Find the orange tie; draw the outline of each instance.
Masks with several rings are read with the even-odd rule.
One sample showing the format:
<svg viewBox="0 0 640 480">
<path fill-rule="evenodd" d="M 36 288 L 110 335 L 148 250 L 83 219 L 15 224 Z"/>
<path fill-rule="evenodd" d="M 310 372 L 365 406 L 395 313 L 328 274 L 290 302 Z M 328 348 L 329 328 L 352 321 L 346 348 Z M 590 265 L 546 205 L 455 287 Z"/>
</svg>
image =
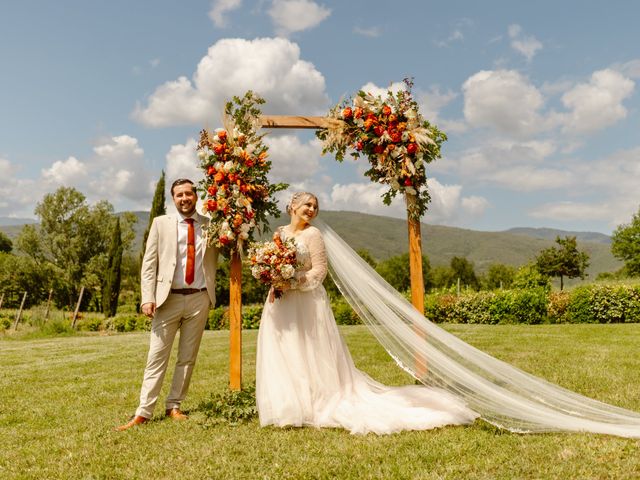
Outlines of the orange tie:
<svg viewBox="0 0 640 480">
<path fill-rule="evenodd" d="M 188 225 L 187 252 L 186 264 L 185 277 L 185 281 L 187 285 L 193 284 L 195 273 L 195 243 L 194 218 L 188 218 L 184 220 Z"/>
</svg>

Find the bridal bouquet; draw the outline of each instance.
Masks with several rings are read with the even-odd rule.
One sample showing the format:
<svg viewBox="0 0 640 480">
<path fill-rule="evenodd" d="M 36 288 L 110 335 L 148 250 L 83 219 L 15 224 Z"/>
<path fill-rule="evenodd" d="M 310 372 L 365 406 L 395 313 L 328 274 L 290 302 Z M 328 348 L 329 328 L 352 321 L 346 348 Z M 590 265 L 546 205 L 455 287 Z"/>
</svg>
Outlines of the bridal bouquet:
<svg viewBox="0 0 640 480">
<path fill-rule="evenodd" d="M 368 157 L 371 168 L 364 173 L 374 182 L 389 185 L 389 189 L 383 196 L 384 203 L 388 205 L 399 192 L 415 198 L 415 202 L 409 205 L 409 215 L 418 220 L 425 212 L 430 198 L 427 188 L 426 164 L 441 156 L 439 147 L 446 139 L 446 135 L 420 115 L 417 102 L 412 97 L 411 90 L 413 83 L 411 79 L 404 79 L 405 87 L 394 94 L 389 90 L 384 98 L 360 90 L 353 100 L 347 100 L 330 109 L 328 127 L 318 131 L 316 135 L 323 143 L 323 153 L 334 152 L 336 160 L 342 161 L 348 149 L 356 160 L 362 155 Z"/>
<path fill-rule="evenodd" d="M 294 240 L 292 239 L 281 240 L 279 237 L 275 237 L 273 241 L 265 242 L 257 242 L 252 244 L 249 249 L 248 256 L 250 261 L 252 276 L 257 279 L 262 283 L 270 285 L 274 288 L 275 297 L 280 298 L 284 290 L 293 284 L 297 263 L 297 252 Z"/>
</svg>

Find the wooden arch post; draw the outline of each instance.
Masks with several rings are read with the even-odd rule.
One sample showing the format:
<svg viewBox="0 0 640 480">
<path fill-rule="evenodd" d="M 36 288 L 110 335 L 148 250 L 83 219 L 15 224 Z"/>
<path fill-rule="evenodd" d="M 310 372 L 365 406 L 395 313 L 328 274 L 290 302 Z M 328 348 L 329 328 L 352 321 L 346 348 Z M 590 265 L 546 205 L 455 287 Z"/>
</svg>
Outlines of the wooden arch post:
<svg viewBox="0 0 640 480">
<path fill-rule="evenodd" d="M 241 303 L 241 261 L 239 255 L 233 253 L 230 265 L 230 306 L 229 310 L 230 328 L 230 390 L 240 390 L 242 382 L 242 326 Z M 410 263 L 411 297 L 413 306 L 423 315 L 424 311 L 424 287 L 422 267 L 422 255 L 420 221 L 412 219 L 408 214 L 409 259 Z M 326 128 L 328 124 L 326 117 L 313 116 L 262 115 L 261 126 L 265 128 L 300 129 L 315 129 Z M 426 370 L 426 366 L 421 359 L 416 359 L 416 371 L 423 374 Z M 406 195 L 407 209 L 416 201 L 415 196 Z"/>
</svg>

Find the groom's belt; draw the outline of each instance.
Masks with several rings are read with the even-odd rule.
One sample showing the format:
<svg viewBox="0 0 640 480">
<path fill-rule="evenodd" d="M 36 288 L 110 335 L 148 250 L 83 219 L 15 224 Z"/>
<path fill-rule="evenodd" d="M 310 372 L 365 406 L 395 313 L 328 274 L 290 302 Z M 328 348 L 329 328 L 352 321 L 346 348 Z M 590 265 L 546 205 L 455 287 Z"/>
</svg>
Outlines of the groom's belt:
<svg viewBox="0 0 640 480">
<path fill-rule="evenodd" d="M 189 295 L 205 291 L 207 290 L 206 287 L 201 289 L 193 288 L 192 288 L 171 289 L 170 292 L 174 294 Z"/>
</svg>

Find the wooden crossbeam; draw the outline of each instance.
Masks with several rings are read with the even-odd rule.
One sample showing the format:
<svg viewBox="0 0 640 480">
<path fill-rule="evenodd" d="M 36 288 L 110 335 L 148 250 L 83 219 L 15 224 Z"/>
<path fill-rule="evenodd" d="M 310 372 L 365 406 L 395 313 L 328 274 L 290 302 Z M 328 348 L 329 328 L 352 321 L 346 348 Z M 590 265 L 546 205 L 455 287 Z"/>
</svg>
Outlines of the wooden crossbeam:
<svg viewBox="0 0 640 480">
<path fill-rule="evenodd" d="M 312 129 L 327 128 L 327 121 L 326 117 L 316 116 L 298 116 L 276 115 L 261 115 L 261 126 L 264 128 L 279 128 Z"/>
</svg>

